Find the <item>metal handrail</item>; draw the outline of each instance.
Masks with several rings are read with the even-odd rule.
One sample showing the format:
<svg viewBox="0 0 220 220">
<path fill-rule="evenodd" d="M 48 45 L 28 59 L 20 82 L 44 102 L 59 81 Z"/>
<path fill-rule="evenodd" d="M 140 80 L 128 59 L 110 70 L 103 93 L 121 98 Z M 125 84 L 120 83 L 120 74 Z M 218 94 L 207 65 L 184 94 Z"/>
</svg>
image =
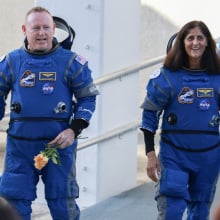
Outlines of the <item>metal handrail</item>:
<svg viewBox="0 0 220 220">
<path fill-rule="evenodd" d="M 120 127 L 119 127 L 107 132 L 107 133 L 100 135 L 85 142 L 79 144 L 77 148 L 78 151 L 86 148 L 92 145 L 97 144 L 101 142 L 105 141 L 113 137 L 117 136 L 119 137 L 125 133 L 131 130 L 135 130 L 136 129 L 140 126 L 140 122 L 138 121 L 134 121 L 127 124 Z"/>
<path fill-rule="evenodd" d="M 146 60 L 140 63 L 121 70 L 108 74 L 94 80 L 95 84 L 98 85 L 103 84 L 109 81 L 131 74 L 133 74 L 143 69 L 153 66 L 162 62 L 165 56 L 160 56 L 155 58 Z M 89 147 L 93 145 L 107 140 L 115 136 L 119 136 L 131 130 L 136 129 L 137 129 L 140 124 L 140 122 L 139 121 L 135 121 L 114 129 L 98 136 L 90 139 L 89 140 L 82 143 L 79 143 L 77 149 L 78 151 Z"/>
<path fill-rule="evenodd" d="M 138 64 L 136 64 L 118 71 L 108 74 L 105 75 L 94 80 L 94 83 L 97 85 L 99 85 L 115 79 L 120 78 L 127 75 L 131 74 L 136 73 L 136 72 L 141 70 L 155 65 L 162 62 L 164 60 L 165 56 L 161 56 L 151 59 L 149 59 L 145 60 Z"/>
</svg>

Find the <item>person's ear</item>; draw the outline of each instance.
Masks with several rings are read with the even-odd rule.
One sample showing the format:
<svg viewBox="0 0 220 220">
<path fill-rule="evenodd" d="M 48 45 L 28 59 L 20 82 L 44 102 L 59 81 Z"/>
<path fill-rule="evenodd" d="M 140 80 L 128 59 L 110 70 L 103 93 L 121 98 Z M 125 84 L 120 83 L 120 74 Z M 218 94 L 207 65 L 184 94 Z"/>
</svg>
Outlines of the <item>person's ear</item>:
<svg viewBox="0 0 220 220">
<path fill-rule="evenodd" d="M 22 25 L 22 31 L 24 34 L 25 36 L 26 34 L 26 26 L 24 25 Z"/>
</svg>

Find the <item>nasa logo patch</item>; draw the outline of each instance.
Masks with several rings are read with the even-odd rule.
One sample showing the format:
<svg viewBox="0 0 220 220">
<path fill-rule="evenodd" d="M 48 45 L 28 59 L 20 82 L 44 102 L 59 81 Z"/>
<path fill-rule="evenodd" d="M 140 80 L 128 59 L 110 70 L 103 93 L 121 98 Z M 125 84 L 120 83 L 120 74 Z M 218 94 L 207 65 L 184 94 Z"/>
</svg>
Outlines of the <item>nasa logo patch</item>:
<svg viewBox="0 0 220 220">
<path fill-rule="evenodd" d="M 53 84 L 48 82 L 49 83 L 45 83 L 42 88 L 42 92 L 44 95 L 48 95 L 53 93 L 54 89 L 54 85 Z"/>
<path fill-rule="evenodd" d="M 203 111 L 208 110 L 210 107 L 211 106 L 211 102 L 207 99 L 205 99 L 201 100 L 201 102 L 199 104 L 199 109 Z"/>
</svg>

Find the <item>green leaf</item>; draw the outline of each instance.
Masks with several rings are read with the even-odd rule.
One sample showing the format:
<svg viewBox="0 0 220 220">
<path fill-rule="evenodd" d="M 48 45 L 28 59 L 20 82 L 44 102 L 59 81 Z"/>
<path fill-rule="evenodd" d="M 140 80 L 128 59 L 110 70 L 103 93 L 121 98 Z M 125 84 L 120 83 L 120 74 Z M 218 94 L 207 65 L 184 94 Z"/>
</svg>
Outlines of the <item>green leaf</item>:
<svg viewBox="0 0 220 220">
<path fill-rule="evenodd" d="M 57 158 L 53 157 L 50 159 L 52 160 L 54 164 L 58 164 Z"/>
<path fill-rule="evenodd" d="M 56 164 L 60 165 L 61 163 L 60 157 L 59 153 L 57 149 L 58 145 L 50 146 L 47 144 L 45 144 L 45 148 L 43 152 L 42 150 L 41 153 L 50 159 L 51 159 L 54 164 Z"/>
</svg>

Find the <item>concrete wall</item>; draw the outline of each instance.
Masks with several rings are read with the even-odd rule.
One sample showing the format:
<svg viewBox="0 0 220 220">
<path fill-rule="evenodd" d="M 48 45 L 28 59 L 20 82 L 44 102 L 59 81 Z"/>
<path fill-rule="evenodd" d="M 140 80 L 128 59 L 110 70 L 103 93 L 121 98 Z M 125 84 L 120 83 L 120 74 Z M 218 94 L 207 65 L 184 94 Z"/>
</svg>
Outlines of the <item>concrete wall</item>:
<svg viewBox="0 0 220 220">
<path fill-rule="evenodd" d="M 34 0 L 1 0 L 0 15 L 0 31 L 1 29 L 0 36 L 0 56 L 6 53 L 11 50 L 21 46 L 22 44 L 23 38 L 23 34 L 21 28 L 22 23 L 23 25 L 25 15 L 26 13 L 30 8 L 34 6 Z"/>
</svg>

